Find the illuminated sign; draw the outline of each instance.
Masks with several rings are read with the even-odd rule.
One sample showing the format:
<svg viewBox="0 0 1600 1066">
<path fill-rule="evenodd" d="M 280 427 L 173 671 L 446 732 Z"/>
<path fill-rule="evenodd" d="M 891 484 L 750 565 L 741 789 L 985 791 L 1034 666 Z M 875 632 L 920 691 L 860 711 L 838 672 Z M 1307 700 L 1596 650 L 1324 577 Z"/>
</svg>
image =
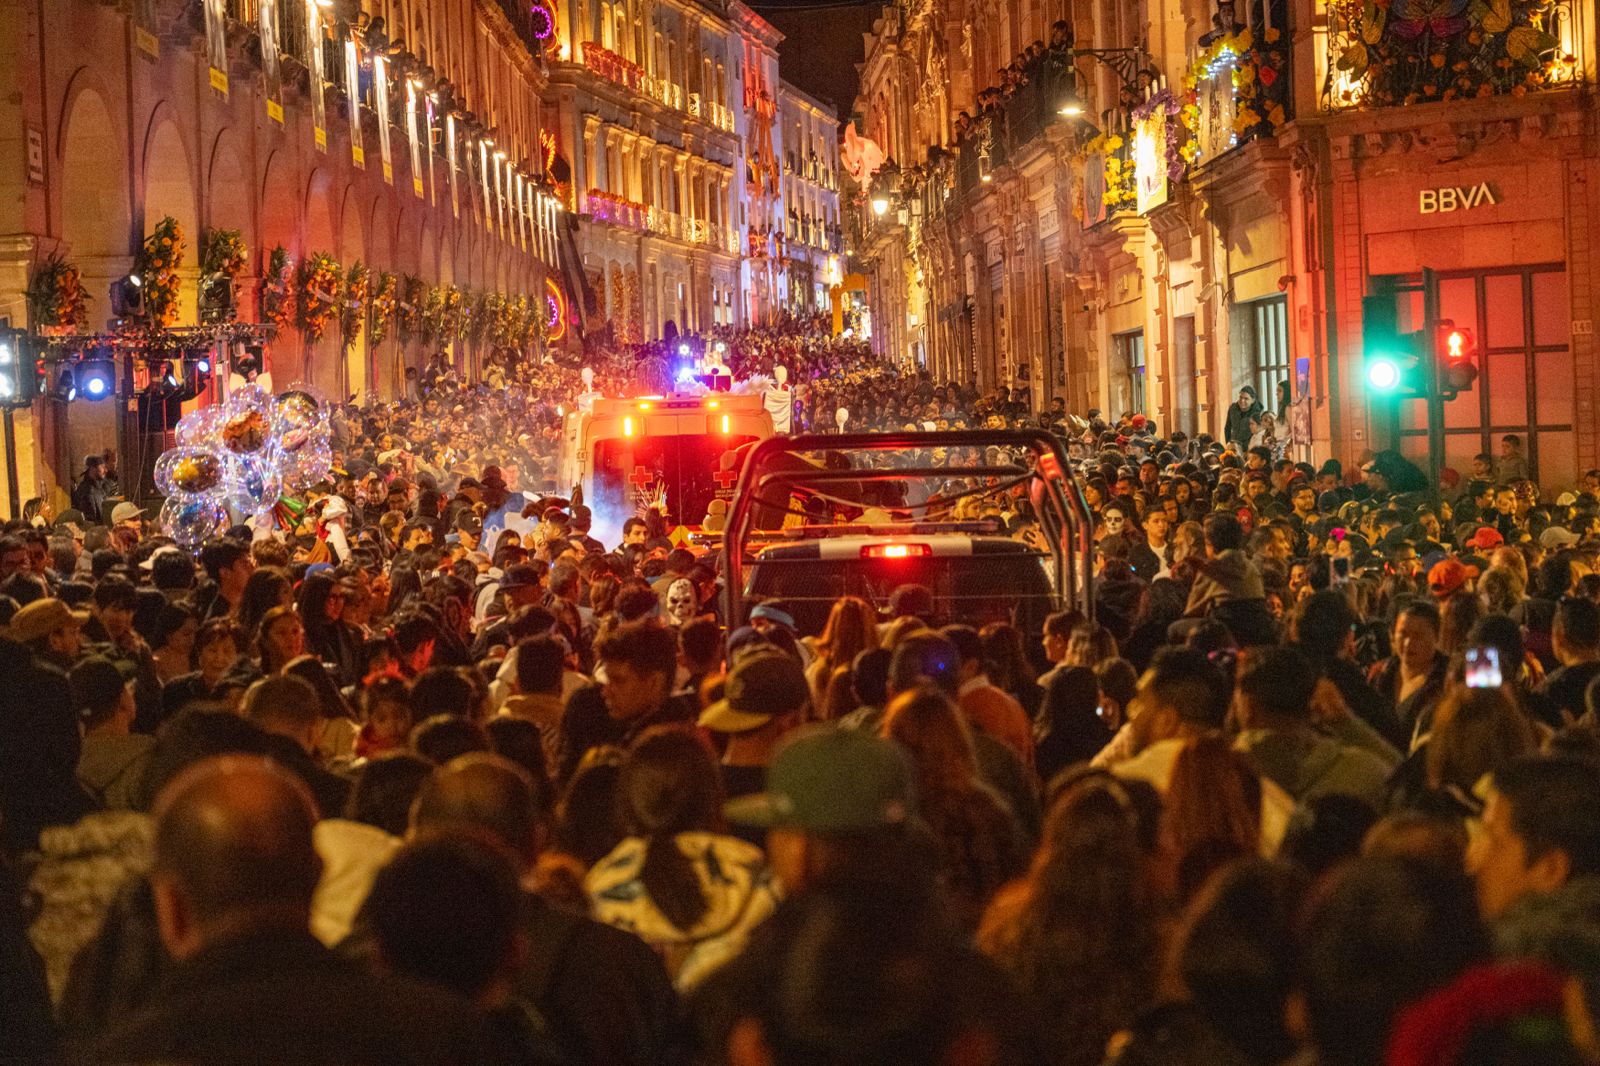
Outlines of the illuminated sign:
<svg viewBox="0 0 1600 1066">
<path fill-rule="evenodd" d="M 1474 186 L 1454 186 L 1419 190 L 1419 214 L 1449 213 L 1461 210 L 1469 210 L 1483 206 L 1491 206 L 1500 202 L 1488 182 L 1481 182 Z"/>
</svg>

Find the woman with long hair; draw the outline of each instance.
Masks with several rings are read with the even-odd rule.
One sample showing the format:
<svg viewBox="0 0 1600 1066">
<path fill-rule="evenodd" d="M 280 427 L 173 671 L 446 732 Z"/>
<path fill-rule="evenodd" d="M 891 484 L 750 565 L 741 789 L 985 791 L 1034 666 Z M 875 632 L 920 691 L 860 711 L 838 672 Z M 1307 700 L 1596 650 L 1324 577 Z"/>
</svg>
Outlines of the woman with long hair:
<svg viewBox="0 0 1600 1066">
<path fill-rule="evenodd" d="M 742 950 L 750 932 L 774 911 L 777 897 L 760 848 L 723 833 L 723 789 L 714 756 L 697 735 L 669 725 L 645 731 L 623 759 L 617 787 L 618 807 L 628 836 L 590 870 L 584 882 L 595 918 L 632 932 L 661 953 L 679 991 L 686 991 Z"/>
<path fill-rule="evenodd" d="M 1043 699 L 1043 690 L 1035 679 L 1036 672 L 1027 655 L 1021 633 L 1015 626 L 1004 622 L 993 622 L 983 627 L 980 633 L 991 682 L 1017 700 L 1031 721 L 1037 718 Z"/>
<path fill-rule="evenodd" d="M 1158 965 L 1158 936 L 1145 856 L 1139 845 L 1138 809 L 1121 783 L 1097 773 L 1070 787 L 1055 800 L 1046 819 L 1043 837 L 1027 875 L 1002 890 L 985 915 L 977 936 L 978 948 L 1008 974 L 1041 1027 L 1046 1060 L 1059 1066 L 1098 1066 L 1111 1036 L 1129 1025 L 1153 999 Z"/>
<path fill-rule="evenodd" d="M 1093 759 L 1110 740 L 1113 733 L 1106 723 L 1100 698 L 1099 681 L 1094 671 L 1087 666 L 1061 666 L 1045 678 L 1044 697 L 1034 728 L 1036 765 L 1041 780 L 1047 782 L 1066 767 Z"/>
<path fill-rule="evenodd" d="M 909 755 L 915 771 L 919 814 L 935 836 L 943 879 L 953 906 L 954 917 L 965 928 L 974 928 L 987 905 L 1002 885 L 1020 872 L 1026 859 L 1016 818 L 981 780 L 971 734 L 962 713 L 944 693 L 927 686 L 898 695 L 888 706 L 881 729 L 882 735 L 897 742 Z"/>
<path fill-rule="evenodd" d="M 292 661 L 305 653 L 305 628 L 293 607 L 282 606 L 271 608 L 262 619 L 255 647 L 258 664 L 263 674 L 271 676 L 280 672 Z"/>
<path fill-rule="evenodd" d="M 345 589 L 330 571 L 324 570 L 306 575 L 300 585 L 297 597 L 298 610 L 306 632 L 306 644 L 309 651 L 331 667 L 338 686 L 353 684 L 359 677 L 359 642 L 355 632 L 342 621 L 346 597 Z"/>
<path fill-rule="evenodd" d="M 313 654 L 299 656 L 284 667 L 284 674 L 295 676 L 307 682 L 317 693 L 320 716 L 323 720 L 318 745 L 319 751 L 327 762 L 347 762 L 353 759 L 357 727 L 352 710 L 327 666 Z"/>
<path fill-rule="evenodd" d="M 1163 807 L 1162 828 L 1164 851 L 1170 865 L 1170 886 L 1180 904 L 1189 901 L 1213 872 L 1230 862 L 1259 853 L 1262 780 L 1246 761 L 1220 736 L 1204 736 L 1187 741 L 1176 755 Z"/>
<path fill-rule="evenodd" d="M 288 576 L 283 570 L 272 567 L 261 567 L 252 572 L 245 584 L 239 605 L 238 624 L 245 642 L 253 642 L 257 639 L 262 621 L 270 610 L 291 605 L 294 601 L 294 588 Z"/>
<path fill-rule="evenodd" d="M 878 647 L 877 615 L 869 603 L 859 597 L 845 596 L 834 603 L 822 633 L 815 642 L 815 656 L 807 671 L 807 680 L 812 692 L 812 707 L 824 708 L 827 687 L 836 669 L 850 666 L 858 653 Z"/>
</svg>

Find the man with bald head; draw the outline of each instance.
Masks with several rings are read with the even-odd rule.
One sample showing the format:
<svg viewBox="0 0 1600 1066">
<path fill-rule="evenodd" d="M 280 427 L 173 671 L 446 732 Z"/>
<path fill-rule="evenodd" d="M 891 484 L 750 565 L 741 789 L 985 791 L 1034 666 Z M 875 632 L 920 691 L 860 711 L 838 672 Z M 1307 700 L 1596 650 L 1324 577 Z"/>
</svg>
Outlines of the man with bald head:
<svg viewBox="0 0 1600 1066">
<path fill-rule="evenodd" d="M 412 807 L 410 833 L 413 838 L 463 831 L 492 838 L 516 856 L 522 868 L 524 885 L 523 930 L 530 951 L 516 979 L 516 996 L 540 1012 L 568 1061 L 642 1066 L 685 1061 L 687 1044 L 680 1007 L 661 959 L 635 935 L 556 907 L 533 890 L 535 864 L 548 836 L 551 812 L 528 773 L 497 754 L 476 753 L 461 756 L 435 771 L 421 789 Z"/>
<path fill-rule="evenodd" d="M 179 1062 L 194 1066 L 246 1062 L 266 1066 L 471 1064 L 487 1060 L 482 1024 L 464 1001 L 409 981 L 373 974 L 325 949 L 309 932 L 310 905 L 322 866 L 311 839 L 318 812 L 304 783 L 266 758 L 235 755 L 205 759 L 176 776 L 158 796 L 151 886 L 161 942 L 176 964 L 142 1010 L 113 1027 L 92 1054 L 92 1061 L 109 1064 Z"/>
</svg>

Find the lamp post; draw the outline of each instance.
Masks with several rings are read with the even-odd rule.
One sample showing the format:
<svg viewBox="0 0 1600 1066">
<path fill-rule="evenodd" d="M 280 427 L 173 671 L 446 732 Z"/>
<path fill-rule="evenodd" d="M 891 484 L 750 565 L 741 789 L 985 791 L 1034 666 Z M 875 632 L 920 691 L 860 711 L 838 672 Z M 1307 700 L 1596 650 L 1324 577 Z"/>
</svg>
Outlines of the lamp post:
<svg viewBox="0 0 1600 1066">
<path fill-rule="evenodd" d="M 1077 92 L 1075 65 L 1078 58 L 1089 58 L 1105 64 L 1117 75 L 1124 97 L 1135 97 L 1140 77 L 1150 72 L 1151 58 L 1142 44 L 1131 48 L 1067 48 L 1062 71 L 1066 82 L 1056 100 L 1057 113 L 1063 117 L 1076 118 L 1084 115 L 1085 107 Z"/>
</svg>

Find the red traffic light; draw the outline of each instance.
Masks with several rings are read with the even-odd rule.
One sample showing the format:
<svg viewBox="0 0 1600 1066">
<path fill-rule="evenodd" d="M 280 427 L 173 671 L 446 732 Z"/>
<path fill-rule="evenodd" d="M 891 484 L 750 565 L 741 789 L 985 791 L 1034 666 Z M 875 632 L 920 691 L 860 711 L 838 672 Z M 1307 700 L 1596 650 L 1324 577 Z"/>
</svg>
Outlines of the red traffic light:
<svg viewBox="0 0 1600 1066">
<path fill-rule="evenodd" d="M 1457 327 L 1450 319 L 1438 323 L 1435 351 L 1439 364 L 1440 381 L 1445 390 L 1452 394 L 1470 389 L 1478 375 L 1476 363 L 1477 352 L 1473 333 L 1469 330 Z"/>
</svg>

